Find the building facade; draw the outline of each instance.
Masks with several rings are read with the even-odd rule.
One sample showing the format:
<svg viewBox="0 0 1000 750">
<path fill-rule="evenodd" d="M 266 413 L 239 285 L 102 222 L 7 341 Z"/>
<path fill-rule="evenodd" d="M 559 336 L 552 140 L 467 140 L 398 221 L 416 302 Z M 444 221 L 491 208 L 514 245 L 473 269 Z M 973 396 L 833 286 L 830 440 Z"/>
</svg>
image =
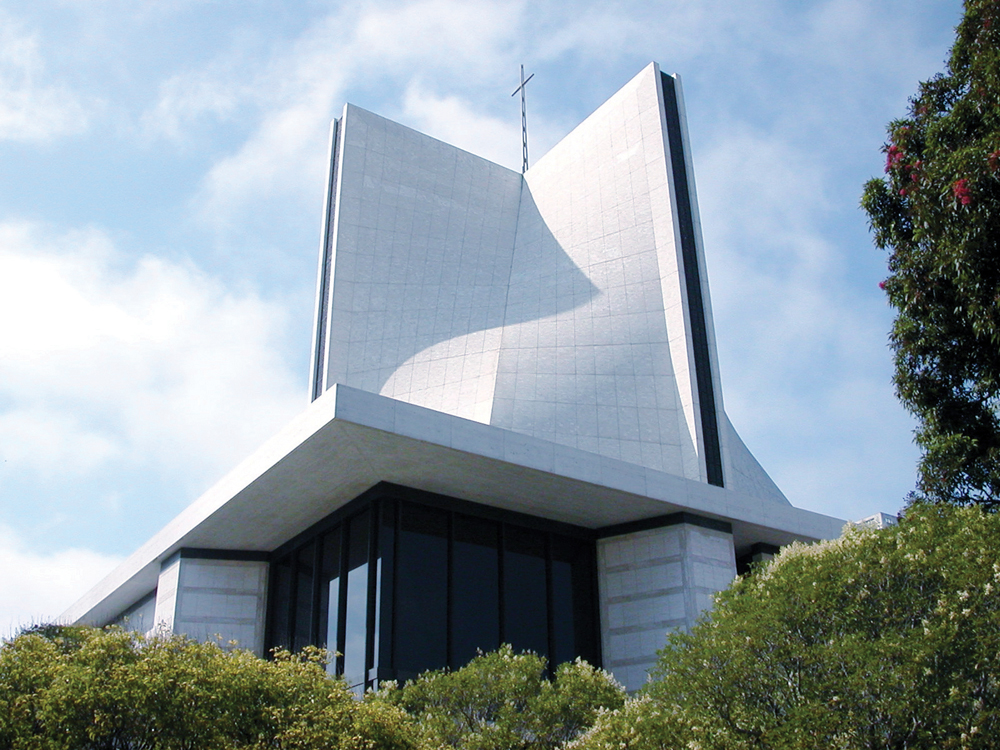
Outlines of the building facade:
<svg viewBox="0 0 1000 750">
<path fill-rule="evenodd" d="M 357 687 L 413 676 L 428 668 L 460 666 L 476 653 L 506 643 L 541 653 L 555 663 L 581 656 L 612 671 L 630 690 L 640 687 L 669 629 L 690 627 L 740 568 L 792 541 L 837 537 L 844 522 L 792 507 L 743 444 L 725 414 L 680 82 L 652 63 L 522 175 L 349 104 L 331 129 L 330 167 L 320 255 L 309 408 L 193 504 L 63 615 L 66 621 L 164 628 L 199 638 L 223 637 L 262 654 L 274 646 L 323 645 L 339 653 L 330 666 Z"/>
</svg>

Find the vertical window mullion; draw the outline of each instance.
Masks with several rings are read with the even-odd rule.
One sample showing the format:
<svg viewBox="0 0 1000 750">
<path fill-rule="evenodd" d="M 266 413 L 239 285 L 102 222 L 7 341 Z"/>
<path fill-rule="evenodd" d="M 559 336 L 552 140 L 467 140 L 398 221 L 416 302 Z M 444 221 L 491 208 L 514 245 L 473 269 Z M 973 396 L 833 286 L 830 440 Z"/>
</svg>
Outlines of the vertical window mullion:
<svg viewBox="0 0 1000 750">
<path fill-rule="evenodd" d="M 320 632 L 320 623 L 321 615 L 320 611 L 321 589 L 324 583 L 322 579 L 322 536 L 318 535 L 313 538 L 314 547 L 313 568 L 312 605 L 312 620 L 310 630 L 310 642 L 315 645 L 320 643 L 322 639 Z"/>
<path fill-rule="evenodd" d="M 499 617 L 499 639 L 501 645 L 507 643 L 506 622 L 506 592 L 505 569 L 506 539 L 506 523 L 499 523 L 498 556 L 498 587 L 499 605 L 498 609 Z"/>
<path fill-rule="evenodd" d="M 399 579 L 398 570 L 400 550 L 402 503 L 394 500 L 394 524 L 392 574 L 393 578 L 392 598 L 390 615 L 391 627 L 390 641 L 392 645 L 391 658 L 391 666 L 394 671 L 399 668 L 396 663 L 397 645 L 396 637 L 398 632 L 397 606 L 398 598 L 397 583 Z"/>
<path fill-rule="evenodd" d="M 341 528 L 339 524 L 326 529 L 324 533 L 317 536 L 317 543 L 321 549 L 320 561 L 321 565 L 319 576 L 320 583 L 319 600 L 319 633 L 317 644 L 322 644 L 329 652 L 331 658 L 327 670 L 333 674 L 337 674 L 338 664 L 335 654 L 339 651 L 340 601 L 340 593 L 342 585 L 341 562 L 342 547 Z"/>
<path fill-rule="evenodd" d="M 382 497 L 380 503 L 378 534 L 379 538 L 378 557 L 379 572 L 377 590 L 378 608 L 375 668 L 378 675 L 393 676 L 394 654 L 394 621 L 396 577 L 395 570 L 396 565 L 398 512 L 396 498 Z"/>
<path fill-rule="evenodd" d="M 288 646 L 289 651 L 294 651 L 296 629 L 297 623 L 298 587 L 298 574 L 299 570 L 297 550 L 293 550 L 289 556 L 290 560 L 291 577 L 290 582 L 287 626 L 288 630 Z"/>
<path fill-rule="evenodd" d="M 547 669 L 550 675 L 554 675 L 556 666 L 553 662 L 556 654 L 555 641 L 556 636 L 555 631 L 552 562 L 552 543 L 551 534 L 546 533 L 544 546 L 545 554 L 546 600 L 546 619 L 548 652 Z"/>
<path fill-rule="evenodd" d="M 591 616 L 590 620 L 591 626 L 594 667 L 603 668 L 603 646 L 600 622 L 598 566 L 597 557 L 597 542 L 591 540 L 589 550 L 590 585 L 591 593 L 590 608 Z"/>
<path fill-rule="evenodd" d="M 378 531 L 380 520 L 381 503 L 376 500 L 371 503 L 369 516 L 368 545 L 367 612 L 366 618 L 364 684 L 366 690 L 371 684 L 371 671 L 374 666 L 374 653 L 376 622 L 376 596 L 378 580 Z"/>
<path fill-rule="evenodd" d="M 448 667 L 453 668 L 460 666 L 452 664 L 453 642 L 452 626 L 453 610 L 454 570 L 454 512 L 448 512 L 447 527 L 446 558 L 447 564 L 446 581 L 445 652 Z"/>
<path fill-rule="evenodd" d="M 274 647 L 275 618 L 279 615 L 276 611 L 275 599 L 277 592 L 277 567 L 276 562 L 273 558 L 268 564 L 268 585 L 266 596 L 265 643 L 265 657 Z"/>
<path fill-rule="evenodd" d="M 340 582 L 338 592 L 338 602 L 337 615 L 338 621 L 336 650 L 338 651 L 336 673 L 340 675 L 344 674 L 346 643 L 347 597 L 347 580 L 349 561 L 349 549 L 348 524 L 346 520 L 339 525 L 341 562 L 340 569 Z"/>
</svg>

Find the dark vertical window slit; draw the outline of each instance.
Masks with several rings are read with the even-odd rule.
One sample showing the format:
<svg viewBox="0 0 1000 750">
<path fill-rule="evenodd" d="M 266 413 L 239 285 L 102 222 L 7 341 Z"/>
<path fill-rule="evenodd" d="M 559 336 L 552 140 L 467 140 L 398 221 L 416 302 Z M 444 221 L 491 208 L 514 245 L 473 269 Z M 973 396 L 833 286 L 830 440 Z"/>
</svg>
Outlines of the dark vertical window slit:
<svg viewBox="0 0 1000 750">
<path fill-rule="evenodd" d="M 446 580 L 445 650 L 447 665 L 452 668 L 457 666 L 451 663 L 453 650 L 453 609 L 454 587 L 454 512 L 448 512 L 447 519 L 446 564 L 447 565 Z"/>
<path fill-rule="evenodd" d="M 294 643 L 297 624 L 298 594 L 298 561 L 296 553 L 290 556 L 290 566 L 291 572 L 289 590 L 289 604 L 288 608 L 289 612 L 287 621 L 288 643 L 283 646 L 294 651 Z"/>
<path fill-rule="evenodd" d="M 376 619 L 376 605 L 378 574 L 378 530 L 380 519 L 380 503 L 376 502 L 370 507 L 368 530 L 367 608 L 365 642 L 365 689 L 371 685 L 371 670 L 377 666 L 374 662 Z"/>
<path fill-rule="evenodd" d="M 661 77 L 672 174 L 675 190 L 686 289 L 687 293 L 696 378 L 700 407 L 707 479 L 710 484 L 723 487 L 723 473 L 716 402 L 713 385 L 705 306 L 702 291 L 689 184 L 676 90 L 673 78 L 661 72 Z"/>
<path fill-rule="evenodd" d="M 332 271 L 332 240 L 338 173 L 339 140 L 340 120 L 334 120 L 332 127 L 331 161 L 328 182 L 328 198 L 324 226 L 321 269 L 318 293 L 316 336 L 314 345 L 313 382 L 312 400 L 318 399 L 324 390 L 324 368 L 326 357 L 327 319 L 330 300 L 329 294 Z"/>
<path fill-rule="evenodd" d="M 336 674 L 343 674 L 345 667 L 347 604 L 347 579 L 349 572 L 349 540 L 347 532 L 348 525 L 345 521 L 339 526 L 341 563 L 340 570 L 340 583 L 338 591 L 338 612 L 337 649 L 338 653 Z"/>
<path fill-rule="evenodd" d="M 505 589 L 506 589 L 505 572 L 505 563 L 504 559 L 506 547 L 506 530 L 507 524 L 501 522 L 499 531 L 498 550 L 498 592 L 499 604 L 498 608 L 499 616 L 499 635 L 501 644 L 507 643 L 508 639 L 505 622 L 506 614 Z"/>
<path fill-rule="evenodd" d="M 553 547 L 551 534 L 545 533 L 544 538 L 545 570 L 546 588 L 547 641 L 548 658 L 547 669 L 549 676 L 553 676 L 556 666 L 555 662 L 557 651 L 556 644 L 554 604 L 555 600 L 553 593 L 553 572 L 552 557 Z"/>
</svg>

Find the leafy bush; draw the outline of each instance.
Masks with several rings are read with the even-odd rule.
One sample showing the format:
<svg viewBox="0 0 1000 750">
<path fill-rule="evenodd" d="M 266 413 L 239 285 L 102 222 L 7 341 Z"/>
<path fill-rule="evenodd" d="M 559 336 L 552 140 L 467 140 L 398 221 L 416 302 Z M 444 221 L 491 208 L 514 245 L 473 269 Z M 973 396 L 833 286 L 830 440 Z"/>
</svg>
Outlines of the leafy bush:
<svg viewBox="0 0 1000 750">
<path fill-rule="evenodd" d="M 273 661 L 264 661 L 243 650 L 224 650 L 214 643 L 199 643 L 180 636 L 145 636 L 115 628 L 99 629 L 45 627 L 30 630 L 0 646 L 0 747 L 83 750 L 201 750 L 208 748 L 268 748 L 287 749 L 333 747 L 357 750 L 376 748 L 406 750 L 416 745 L 412 724 L 402 711 L 386 704 L 358 703 L 341 680 L 328 678 L 324 668 L 325 652 L 312 648 L 294 656 L 280 652 Z"/>
<path fill-rule="evenodd" d="M 995 746 L 1000 722 L 1000 518 L 976 509 L 915 504 L 898 526 L 878 531 L 853 529 L 839 539 L 810 546 L 792 544 L 763 569 L 740 580 L 719 596 L 716 606 L 690 633 L 672 633 L 643 697 L 619 711 L 602 715 L 594 729 L 577 744 L 582 748 L 779 748 L 989 748 Z"/>
<path fill-rule="evenodd" d="M 508 644 L 497 651 L 479 655 L 463 668 L 453 671 L 428 672 L 400 687 L 391 684 L 375 695 L 374 700 L 401 707 L 417 721 L 422 741 L 428 747 L 460 748 L 464 750 L 549 750 L 575 738 L 593 724 L 600 711 L 622 707 L 625 697 L 624 689 L 608 674 L 580 660 L 559 666 L 552 681 L 546 678 L 546 660 L 530 652 L 515 654 Z"/>
</svg>

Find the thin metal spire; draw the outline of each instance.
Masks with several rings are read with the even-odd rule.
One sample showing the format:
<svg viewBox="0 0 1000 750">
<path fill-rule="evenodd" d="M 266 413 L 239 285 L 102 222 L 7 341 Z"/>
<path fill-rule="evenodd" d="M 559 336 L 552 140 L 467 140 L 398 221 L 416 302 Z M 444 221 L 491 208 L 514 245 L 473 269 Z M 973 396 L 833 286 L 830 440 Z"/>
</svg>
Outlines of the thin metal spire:
<svg viewBox="0 0 1000 750">
<path fill-rule="evenodd" d="M 526 83 L 532 79 L 534 74 L 529 75 L 526 80 L 524 76 L 524 67 L 522 63 L 520 67 L 520 86 L 511 94 L 513 98 L 519 91 L 521 95 L 522 134 L 523 157 L 522 173 L 526 172 L 528 168 L 528 145 L 527 136 L 526 113 L 525 88 Z"/>
</svg>

